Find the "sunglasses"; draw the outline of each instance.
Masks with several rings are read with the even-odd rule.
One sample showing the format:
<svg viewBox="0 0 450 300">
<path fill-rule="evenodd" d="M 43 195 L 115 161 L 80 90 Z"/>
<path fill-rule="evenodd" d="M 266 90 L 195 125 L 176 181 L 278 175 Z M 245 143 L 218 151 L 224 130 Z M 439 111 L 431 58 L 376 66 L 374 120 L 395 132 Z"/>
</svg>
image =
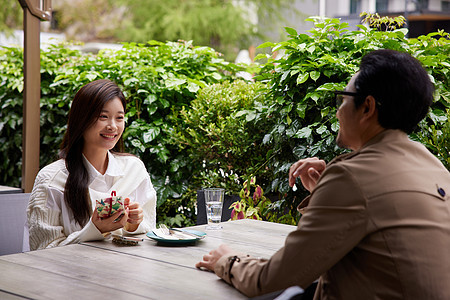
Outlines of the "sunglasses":
<svg viewBox="0 0 450 300">
<path fill-rule="evenodd" d="M 337 108 L 339 108 L 342 104 L 344 96 L 354 96 L 352 97 L 360 96 L 361 94 L 356 92 L 340 91 L 336 91 L 338 90 L 334 91 L 335 97 L 335 103 Z"/>
<path fill-rule="evenodd" d="M 336 91 L 333 91 L 335 95 L 335 104 L 338 109 L 342 104 L 343 100 L 344 95 L 345 96 L 352 96 L 354 97 L 363 96 L 363 94 L 355 92 L 341 91 Z M 376 106 L 378 106 L 378 108 L 382 105 L 380 101 L 375 100 Z"/>
</svg>

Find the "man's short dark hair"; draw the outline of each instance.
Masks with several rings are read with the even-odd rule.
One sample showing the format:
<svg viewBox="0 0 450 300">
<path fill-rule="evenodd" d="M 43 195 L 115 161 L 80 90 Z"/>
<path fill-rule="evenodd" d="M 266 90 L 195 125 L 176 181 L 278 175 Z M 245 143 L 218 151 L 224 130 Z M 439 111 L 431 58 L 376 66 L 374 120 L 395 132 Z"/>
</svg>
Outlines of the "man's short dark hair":
<svg viewBox="0 0 450 300">
<path fill-rule="evenodd" d="M 433 100 L 434 87 L 427 72 L 422 66 L 419 61 L 407 53 L 384 49 L 370 52 L 363 57 L 360 66 L 360 70 L 355 82 L 356 91 L 364 97 L 355 100 L 357 108 L 362 102 L 366 96 L 372 95 L 379 104 L 378 109 L 379 113 L 378 120 L 381 126 L 388 129 L 400 129 L 407 133 L 411 133 L 415 129 L 417 125 L 426 115 Z"/>
</svg>

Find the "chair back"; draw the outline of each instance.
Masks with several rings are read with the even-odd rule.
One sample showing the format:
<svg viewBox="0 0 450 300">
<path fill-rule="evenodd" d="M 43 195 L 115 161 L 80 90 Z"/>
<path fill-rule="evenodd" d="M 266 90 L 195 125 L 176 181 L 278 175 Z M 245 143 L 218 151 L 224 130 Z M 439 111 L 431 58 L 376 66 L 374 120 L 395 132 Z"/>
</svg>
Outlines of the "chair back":
<svg viewBox="0 0 450 300">
<path fill-rule="evenodd" d="M 197 220 L 196 224 L 199 225 L 207 224 L 207 217 L 205 200 L 204 191 L 202 190 L 198 190 L 197 193 Z M 225 195 L 223 205 L 221 220 L 221 222 L 224 222 L 230 220 L 231 216 L 231 211 L 233 211 L 229 208 L 231 204 L 235 202 L 240 200 L 239 196 L 235 195 L 231 196 L 227 195 Z"/>
<path fill-rule="evenodd" d="M 16 193 L 0 194 L 0 255 L 12 254 L 29 250 L 28 233 L 28 229 L 26 225 L 27 219 L 27 215 L 26 211 L 31 193 Z"/>
</svg>

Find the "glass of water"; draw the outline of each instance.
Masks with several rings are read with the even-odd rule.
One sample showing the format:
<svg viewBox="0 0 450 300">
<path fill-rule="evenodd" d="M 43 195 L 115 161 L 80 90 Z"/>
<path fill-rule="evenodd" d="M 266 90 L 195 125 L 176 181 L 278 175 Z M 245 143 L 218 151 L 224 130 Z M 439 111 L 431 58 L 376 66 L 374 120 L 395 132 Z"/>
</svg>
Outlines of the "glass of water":
<svg viewBox="0 0 450 300">
<path fill-rule="evenodd" d="M 209 188 L 204 190 L 205 199 L 207 218 L 208 224 L 206 228 L 213 230 L 222 229 L 222 226 L 220 225 L 224 198 L 224 189 L 220 188 Z"/>
</svg>

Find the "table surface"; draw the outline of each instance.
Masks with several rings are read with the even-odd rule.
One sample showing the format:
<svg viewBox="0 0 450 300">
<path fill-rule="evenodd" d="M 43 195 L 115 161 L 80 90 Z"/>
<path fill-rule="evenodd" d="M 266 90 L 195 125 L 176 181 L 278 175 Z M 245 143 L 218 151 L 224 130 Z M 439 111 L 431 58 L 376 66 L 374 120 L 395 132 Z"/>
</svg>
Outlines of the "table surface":
<svg viewBox="0 0 450 300">
<path fill-rule="evenodd" d="M 7 186 L 0 185 L 0 194 L 17 193 L 21 193 L 24 191 L 20 188 Z"/>
<path fill-rule="evenodd" d="M 0 256 L 0 299 L 20 299 L 24 298 L 41 299 L 59 299 L 63 298 L 92 299 L 111 297 L 118 299 L 246 299 L 245 296 L 217 277 L 214 273 L 196 269 L 195 265 L 206 253 L 224 243 L 241 252 L 254 256 L 268 258 L 283 246 L 285 238 L 289 232 L 295 230 L 295 226 L 246 219 L 221 223 L 223 230 L 206 230 L 205 224 L 189 228 L 207 232 L 207 237 L 193 245 L 164 246 L 146 237 L 136 246 L 126 246 L 115 244 L 110 240 L 90 242 L 16 254 Z"/>
</svg>

